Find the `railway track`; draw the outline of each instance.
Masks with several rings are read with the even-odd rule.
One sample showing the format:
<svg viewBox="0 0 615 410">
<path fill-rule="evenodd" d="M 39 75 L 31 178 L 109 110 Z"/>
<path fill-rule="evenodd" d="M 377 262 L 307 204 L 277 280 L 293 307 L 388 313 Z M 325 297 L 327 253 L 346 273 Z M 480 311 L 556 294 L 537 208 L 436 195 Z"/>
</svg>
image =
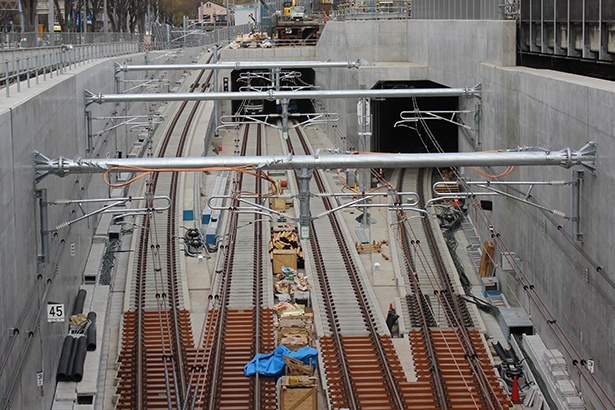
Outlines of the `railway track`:
<svg viewBox="0 0 615 410">
<path fill-rule="evenodd" d="M 277 409 L 275 379 L 258 376 L 247 378 L 244 374 L 244 367 L 256 353 L 271 352 L 274 348 L 273 312 L 270 306 L 273 298 L 267 248 L 270 226 L 259 213 L 241 213 L 236 210 L 239 205 L 238 196 L 241 192 L 243 198 L 251 196 L 255 203 L 263 204 L 265 197 L 262 175 L 255 176 L 237 172 L 233 179 L 231 209 L 226 228 L 228 235 L 221 246 L 221 269 L 216 272 L 218 281 L 217 292 L 212 299 L 214 302 L 209 310 L 199 350 L 191 371 L 190 386 L 194 386 L 194 393 L 190 401 L 195 404 L 188 408 L 206 409 Z M 262 155 L 264 142 L 262 125 L 244 125 L 243 136 L 236 143 L 236 155 Z"/>
<path fill-rule="evenodd" d="M 268 352 L 274 349 L 271 275 L 266 261 L 269 226 L 258 213 L 237 213 L 240 192 L 244 199 L 248 191 L 257 203 L 264 204 L 263 176 L 237 172 L 233 179 L 232 198 L 226 223 L 226 236 L 220 247 L 218 268 L 215 273 L 216 290 L 210 297 L 210 305 L 199 344 L 194 347 L 189 313 L 185 310 L 178 278 L 176 249 L 177 173 L 168 175 L 153 174 L 147 185 L 148 196 L 167 192 L 172 200 L 166 220 L 151 212 L 140 221 L 141 233 L 136 251 L 131 308 L 124 316 L 118 409 L 169 408 L 194 409 L 273 409 L 277 407 L 274 381 L 262 377 L 246 378 L 243 372 L 245 364 L 257 353 Z M 496 379 L 480 335 L 474 330 L 466 330 L 472 324 L 456 296 L 437 251 L 427 258 L 423 247 L 438 247 L 428 225 L 424 225 L 425 237 L 418 240 L 406 231 L 400 233 L 411 290 L 408 300 L 413 319 L 410 334 L 418 382 L 408 382 L 366 276 L 357 260 L 356 250 L 348 245 L 346 229 L 334 213 L 311 222 L 308 258 L 314 280 L 312 293 L 324 322 L 319 341 L 326 399 L 332 408 L 362 409 L 505 408 L 510 402 Z M 262 155 L 262 126 L 247 124 L 236 145 L 236 155 Z M 160 155 L 182 156 L 188 128 L 186 124 L 175 146 L 171 135 L 181 118 L 177 115 L 161 146 Z M 287 141 L 288 153 L 312 154 L 304 133 L 297 127 Z M 313 216 L 330 210 L 335 206 L 326 195 L 310 201 Z M 310 191 L 325 194 L 329 191 L 320 171 L 313 171 Z M 428 268 L 420 278 L 416 269 L 429 265 L 437 266 L 437 275 L 430 274 Z M 196 103 L 185 122 L 189 125 L 196 111 Z M 399 227 L 404 231 L 407 224 L 400 219 Z M 202 72 L 192 89 L 201 81 Z M 419 251 L 423 262 L 418 263 Z"/>
<path fill-rule="evenodd" d="M 189 312 L 185 309 L 182 291 L 177 252 L 179 232 L 176 218 L 180 208 L 178 194 L 179 173 L 152 173 L 146 183 L 146 207 L 153 209 L 153 195 L 168 195 L 171 200 L 170 207 L 164 216 L 150 211 L 135 225 L 140 227 L 136 245 L 132 279 L 130 283 L 130 308 L 124 315 L 122 334 L 122 347 L 118 360 L 120 362 L 117 409 L 158 409 L 181 408 L 185 403 L 187 395 L 187 377 L 186 362 L 195 355 Z M 156 155 L 160 157 L 170 156 L 181 157 L 186 149 L 190 126 L 197 114 L 199 103 L 183 102 L 170 123 Z M 202 70 L 190 88 L 191 93 L 200 86 L 201 91 L 208 89 L 213 72 L 206 76 Z M 180 138 L 174 137 L 177 131 Z"/>
<path fill-rule="evenodd" d="M 435 227 L 431 218 L 420 218 L 420 224 L 412 223 L 404 213 L 398 212 L 397 216 L 398 236 L 406 270 L 406 283 L 410 291 L 406 299 L 411 316 L 411 329 L 409 333 L 417 376 L 430 381 L 432 402 L 424 404 L 426 408 L 476 408 L 499 409 L 510 408 L 511 403 L 494 372 L 483 340 L 477 329 L 472 329 L 473 324 L 463 300 L 458 297 L 443 256 L 443 241 L 438 241 Z M 425 200 L 429 195 L 427 186 L 431 186 L 431 173 L 422 169 L 416 174 L 410 176 L 420 197 L 419 207 L 424 208 Z M 398 181 L 398 190 L 409 188 L 402 173 Z"/>
<path fill-rule="evenodd" d="M 311 221 L 309 248 L 313 274 L 317 279 L 313 285 L 318 305 L 327 324 L 319 340 L 326 381 L 328 404 L 334 408 L 363 409 L 396 409 L 409 408 L 409 401 L 404 397 L 412 392 L 412 386 L 405 382 L 405 377 L 382 317 L 378 314 L 376 304 L 364 273 L 360 269 L 354 249 L 348 246 L 344 229 L 334 212 L 327 217 Z M 287 141 L 289 152 L 299 154 L 311 154 L 311 149 L 304 134 L 298 127 Z M 323 196 L 312 200 L 310 206 L 312 214 L 318 214 L 334 207 L 329 197 Z M 328 193 L 328 189 L 319 171 L 313 171 L 311 192 Z"/>
</svg>

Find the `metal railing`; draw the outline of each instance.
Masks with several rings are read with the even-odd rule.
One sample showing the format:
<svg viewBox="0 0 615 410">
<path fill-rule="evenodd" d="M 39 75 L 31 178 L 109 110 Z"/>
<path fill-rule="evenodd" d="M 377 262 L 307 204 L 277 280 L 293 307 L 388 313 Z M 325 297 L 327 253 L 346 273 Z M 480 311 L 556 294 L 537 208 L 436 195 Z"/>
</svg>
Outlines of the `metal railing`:
<svg viewBox="0 0 615 410">
<path fill-rule="evenodd" d="M 372 5 L 368 4 L 360 4 L 355 6 L 344 4 L 339 5 L 337 10 L 334 11 L 331 17 L 336 20 L 381 20 L 404 19 L 411 19 L 411 9 L 410 5 L 392 5 L 376 3 Z"/>
<path fill-rule="evenodd" d="M 225 26 L 211 31 L 195 28 L 187 30 L 161 25 L 152 27 L 152 49 L 164 49 L 180 47 L 193 47 L 204 46 L 227 43 L 235 39 L 238 35 L 242 35 L 250 31 L 250 26 L 247 24 L 237 26 Z"/>
<path fill-rule="evenodd" d="M 501 12 L 500 5 L 511 2 L 508 0 L 456 0 L 452 1 L 448 0 L 412 0 L 412 9 L 413 19 L 456 20 L 497 20 L 501 19 Z"/>
<path fill-rule="evenodd" d="M 10 97 L 12 90 L 20 92 L 22 87 L 30 88 L 32 83 L 38 84 L 46 80 L 92 60 L 113 57 L 145 51 L 204 46 L 227 43 L 238 35 L 249 31 L 249 25 L 224 27 L 213 31 L 194 30 L 188 31 L 161 25 L 153 27 L 152 36 L 122 33 L 0 33 L 1 46 L 0 51 L 0 88 L 4 87 L 6 97 Z"/>
<path fill-rule="evenodd" d="M 0 71 L 0 86 L 5 88 L 6 97 L 10 96 L 11 87 L 20 93 L 22 85 L 31 88 L 31 81 L 36 84 L 47 79 L 65 72 L 70 69 L 92 60 L 134 53 L 143 50 L 140 42 L 134 42 L 91 44 L 74 46 L 67 44 L 57 47 L 23 48 L 3 50 L 0 53 L 2 60 Z"/>
<path fill-rule="evenodd" d="M 0 48 L 4 50 L 9 49 L 32 48 L 60 46 L 65 44 L 78 45 L 133 42 L 143 42 L 142 35 L 138 34 L 124 33 L 92 33 L 88 32 L 84 33 L 80 32 L 28 32 L 24 33 L 18 32 L 8 32 L 6 33 L 0 33 Z"/>
</svg>

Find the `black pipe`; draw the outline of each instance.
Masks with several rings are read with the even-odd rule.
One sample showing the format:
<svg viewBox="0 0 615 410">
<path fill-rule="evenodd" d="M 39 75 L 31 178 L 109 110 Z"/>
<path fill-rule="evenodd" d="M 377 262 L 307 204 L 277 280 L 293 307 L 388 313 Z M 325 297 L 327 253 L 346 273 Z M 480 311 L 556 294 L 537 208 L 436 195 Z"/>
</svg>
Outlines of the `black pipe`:
<svg viewBox="0 0 615 410">
<path fill-rule="evenodd" d="M 88 345 L 86 337 L 79 337 L 77 342 L 76 353 L 71 373 L 71 379 L 76 382 L 80 382 L 82 380 L 84 371 L 84 364 Z"/>
<path fill-rule="evenodd" d="M 69 363 L 71 354 L 72 344 L 74 338 L 70 336 L 66 336 L 63 343 L 62 349 L 57 371 L 56 377 L 56 381 L 60 382 L 63 381 L 70 381 L 70 372 Z"/>
<path fill-rule="evenodd" d="M 506 349 L 502 346 L 500 342 L 499 341 L 496 343 L 492 343 L 493 346 L 496 352 L 502 361 L 506 363 L 511 363 L 514 361 L 508 353 Z"/>
<path fill-rule="evenodd" d="M 71 345 L 69 359 L 67 364 L 66 375 L 66 380 L 64 381 L 71 381 L 72 370 L 74 363 L 77 351 L 77 339 L 73 337 L 71 337 L 72 341 L 71 340 Z"/>
<path fill-rule="evenodd" d="M 91 322 L 86 333 L 87 343 L 87 351 L 96 351 L 96 318 L 97 316 L 95 312 L 88 312 L 87 319 Z"/>
<path fill-rule="evenodd" d="M 73 307 L 72 315 L 76 315 L 82 313 L 86 295 L 87 291 L 83 289 L 80 289 L 75 300 L 75 303 Z"/>
</svg>

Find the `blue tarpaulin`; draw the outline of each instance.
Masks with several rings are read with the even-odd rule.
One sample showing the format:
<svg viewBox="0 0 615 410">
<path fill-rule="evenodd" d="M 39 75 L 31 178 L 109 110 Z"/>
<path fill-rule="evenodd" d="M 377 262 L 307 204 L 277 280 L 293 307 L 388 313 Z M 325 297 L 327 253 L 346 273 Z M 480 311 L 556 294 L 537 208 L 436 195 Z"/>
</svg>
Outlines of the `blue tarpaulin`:
<svg viewBox="0 0 615 410">
<path fill-rule="evenodd" d="M 278 378 L 284 375 L 285 367 L 284 356 L 289 356 L 292 358 L 300 360 L 305 364 L 310 364 L 315 365 L 318 353 L 316 349 L 308 346 L 303 347 L 294 352 L 284 346 L 280 346 L 271 353 L 267 354 L 257 354 L 244 368 L 244 372 L 245 376 L 249 377 L 258 373 L 263 376 L 272 376 Z"/>
</svg>

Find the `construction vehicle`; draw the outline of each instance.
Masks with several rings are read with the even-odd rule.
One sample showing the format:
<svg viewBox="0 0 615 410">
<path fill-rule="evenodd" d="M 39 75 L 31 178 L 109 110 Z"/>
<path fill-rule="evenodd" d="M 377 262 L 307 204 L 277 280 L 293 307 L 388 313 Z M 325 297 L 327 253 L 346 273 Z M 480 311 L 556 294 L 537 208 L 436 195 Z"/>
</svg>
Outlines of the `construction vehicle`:
<svg viewBox="0 0 615 410">
<path fill-rule="evenodd" d="M 292 6 L 290 9 L 290 19 L 296 21 L 300 21 L 304 20 L 305 14 L 305 7 L 303 6 Z"/>
<path fill-rule="evenodd" d="M 283 2 L 283 16 L 287 18 L 288 19 L 290 19 L 291 12 L 291 8 L 296 6 L 297 5 L 295 0 L 287 0 Z"/>
</svg>

